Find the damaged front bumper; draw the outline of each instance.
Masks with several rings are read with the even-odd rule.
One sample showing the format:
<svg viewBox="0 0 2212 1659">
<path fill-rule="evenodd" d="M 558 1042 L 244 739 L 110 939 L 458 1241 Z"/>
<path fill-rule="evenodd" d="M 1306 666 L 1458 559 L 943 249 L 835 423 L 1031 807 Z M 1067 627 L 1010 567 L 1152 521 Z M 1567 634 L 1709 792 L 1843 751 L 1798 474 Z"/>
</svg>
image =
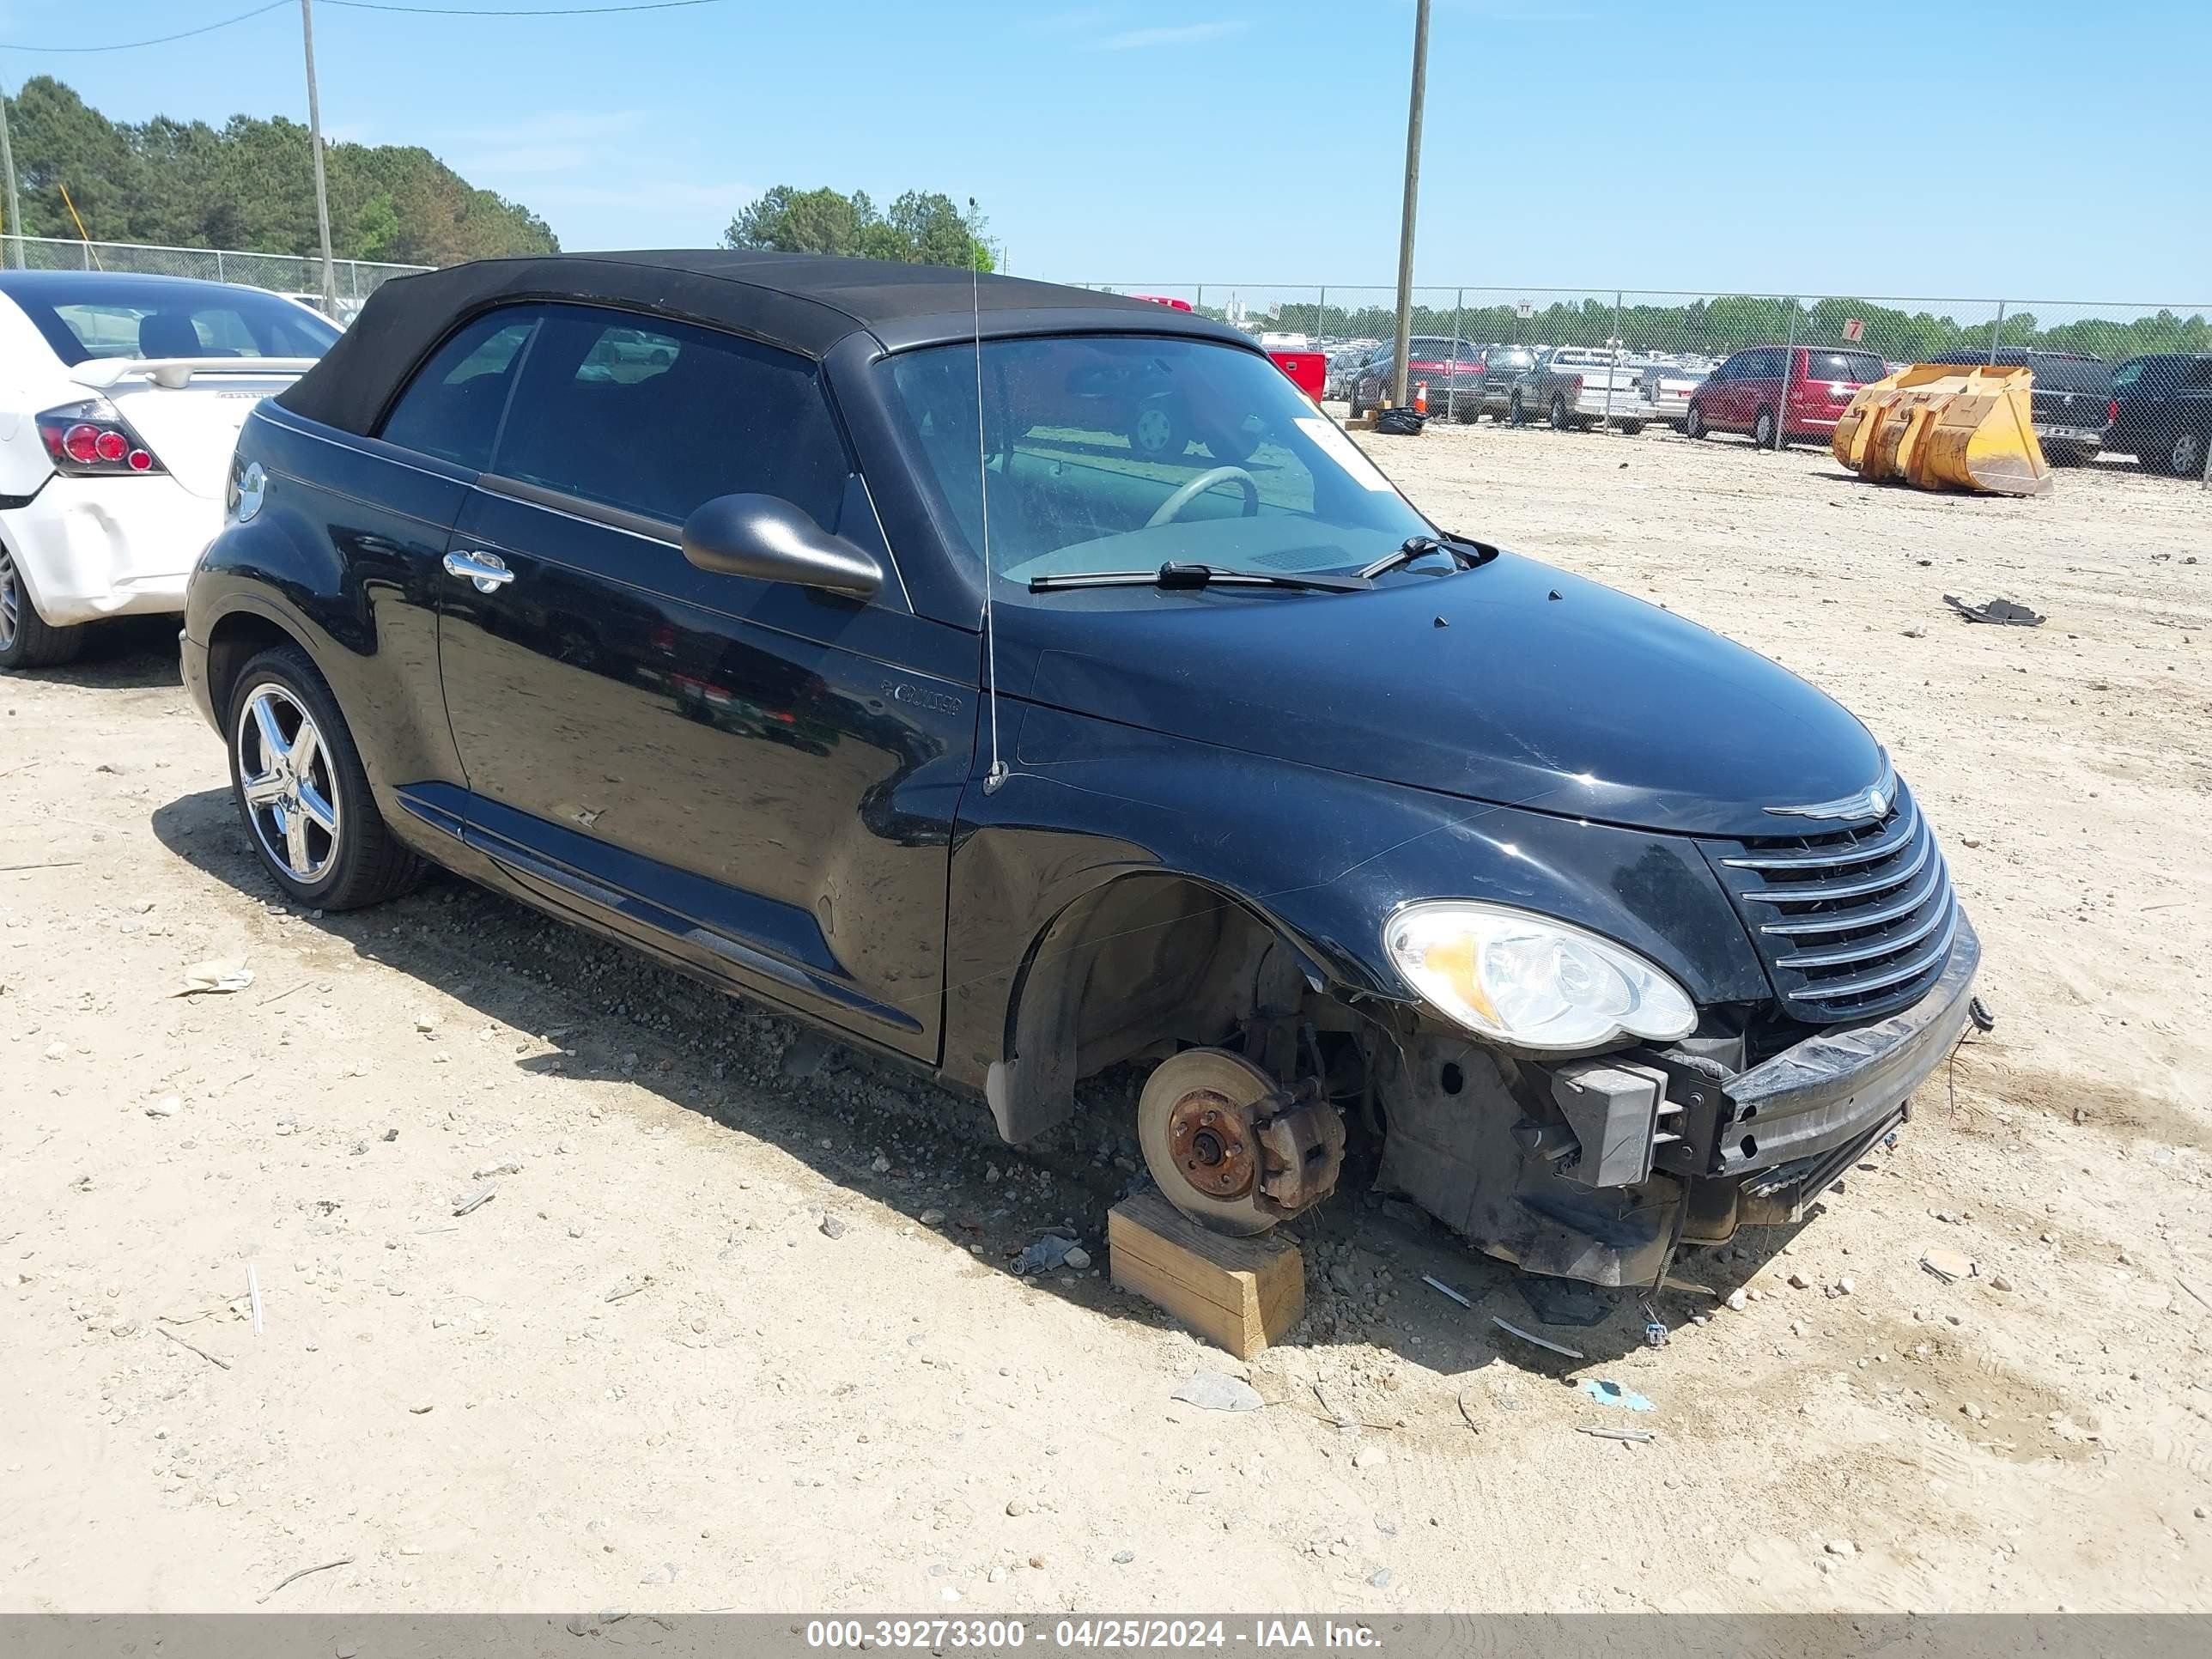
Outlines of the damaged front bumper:
<svg viewBox="0 0 2212 1659">
<path fill-rule="evenodd" d="M 1909 1096 L 1948 1058 L 1972 1018 L 1972 982 L 1980 962 L 1979 939 L 1961 911 L 1950 957 L 1937 981 L 1917 1003 L 1889 1017 L 1862 1025 L 1829 1028 L 1728 1080 L 1723 1091 L 1733 1115 L 1729 1127 L 1742 1133 L 1731 1145 L 1725 1130 L 1716 1150 L 1720 1174 L 1748 1176 L 1744 1190 L 1760 1194 L 1768 1210 L 1794 1183 L 1797 1193 L 1787 1214 L 1742 1214 L 1743 1223 L 1794 1220 L 1842 1169 L 1813 1180 L 1836 1161 L 1829 1154 L 1861 1147 L 1886 1133 L 1908 1115 Z"/>
<path fill-rule="evenodd" d="M 1908 1115 L 1910 1096 L 1945 1060 L 1967 1024 L 1981 946 L 1961 911 L 1950 956 L 1937 982 L 1911 1007 L 1863 1024 L 1828 1027 L 1764 1061 L 1731 1074 L 1719 1063 L 1676 1053 L 1637 1051 L 1560 1063 L 1513 1060 L 1438 1031 L 1406 1042 L 1383 1091 L 1391 1113 L 1380 1184 L 1403 1191 L 1480 1248 L 1529 1270 L 1614 1285 L 1656 1283 L 1677 1243 L 1723 1242 L 1740 1225 L 1790 1223 Z"/>
</svg>

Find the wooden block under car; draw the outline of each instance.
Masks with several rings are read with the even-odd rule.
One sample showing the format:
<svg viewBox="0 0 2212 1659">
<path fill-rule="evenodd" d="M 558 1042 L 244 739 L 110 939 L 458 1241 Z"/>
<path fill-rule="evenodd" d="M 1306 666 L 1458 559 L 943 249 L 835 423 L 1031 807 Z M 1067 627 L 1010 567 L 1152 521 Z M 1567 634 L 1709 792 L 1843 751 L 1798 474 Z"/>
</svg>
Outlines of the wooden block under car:
<svg viewBox="0 0 2212 1659">
<path fill-rule="evenodd" d="M 1147 1298 L 1203 1336 L 1239 1358 L 1249 1360 L 1294 1325 L 1304 1311 L 1304 1258 L 1296 1245 L 1271 1237 L 1233 1237 L 1211 1232 L 1182 1214 L 1155 1190 L 1129 1197 L 1109 1211 L 1108 1233 L 1111 1281 L 1115 1285 Z"/>
</svg>

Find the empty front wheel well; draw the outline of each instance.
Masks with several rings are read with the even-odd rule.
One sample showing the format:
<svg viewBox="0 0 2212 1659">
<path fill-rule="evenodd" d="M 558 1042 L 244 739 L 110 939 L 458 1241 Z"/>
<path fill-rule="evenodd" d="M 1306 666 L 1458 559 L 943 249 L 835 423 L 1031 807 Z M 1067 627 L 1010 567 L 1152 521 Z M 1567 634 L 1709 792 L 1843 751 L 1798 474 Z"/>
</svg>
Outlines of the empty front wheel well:
<svg viewBox="0 0 2212 1659">
<path fill-rule="evenodd" d="M 1005 1060 L 993 1067 L 987 1091 L 1001 1133 L 1008 1140 L 1026 1140 L 1051 1128 L 1073 1114 L 1074 1084 L 1118 1062 L 1182 1044 L 1220 1044 L 1256 1012 L 1292 1012 L 1304 989 L 1304 964 L 1294 947 L 1235 896 L 1188 877 L 1145 874 L 1121 878 L 1071 903 L 1034 941 L 1009 1007 Z"/>
</svg>

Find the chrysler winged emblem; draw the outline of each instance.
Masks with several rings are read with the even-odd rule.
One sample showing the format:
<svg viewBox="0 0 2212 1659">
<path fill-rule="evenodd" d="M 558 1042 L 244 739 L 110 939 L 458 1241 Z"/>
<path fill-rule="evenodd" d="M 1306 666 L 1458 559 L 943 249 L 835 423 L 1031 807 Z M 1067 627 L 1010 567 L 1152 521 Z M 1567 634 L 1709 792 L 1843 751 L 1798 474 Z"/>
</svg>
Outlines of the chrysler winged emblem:
<svg viewBox="0 0 2212 1659">
<path fill-rule="evenodd" d="M 1823 802 L 1802 805 L 1765 807 L 1765 811 L 1774 816 L 1848 821 L 1879 821 L 1887 816 L 1893 802 L 1895 789 L 1893 775 L 1886 761 L 1881 775 L 1875 783 L 1852 795 Z"/>
</svg>

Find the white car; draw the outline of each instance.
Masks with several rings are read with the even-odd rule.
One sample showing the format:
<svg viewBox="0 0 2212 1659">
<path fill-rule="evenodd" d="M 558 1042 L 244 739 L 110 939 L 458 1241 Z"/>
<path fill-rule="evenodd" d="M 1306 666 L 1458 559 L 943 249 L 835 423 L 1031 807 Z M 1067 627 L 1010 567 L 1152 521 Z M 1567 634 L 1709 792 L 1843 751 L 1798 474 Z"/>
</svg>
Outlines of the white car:
<svg viewBox="0 0 2212 1659">
<path fill-rule="evenodd" d="M 261 398 L 287 388 L 339 337 L 337 328 L 309 307 L 265 290 L 179 278 L 94 272 L 0 271 L 0 671 L 58 665 L 77 653 L 88 623 L 110 617 L 182 611 L 186 577 L 222 525 L 231 459 L 244 417 Z"/>
</svg>

